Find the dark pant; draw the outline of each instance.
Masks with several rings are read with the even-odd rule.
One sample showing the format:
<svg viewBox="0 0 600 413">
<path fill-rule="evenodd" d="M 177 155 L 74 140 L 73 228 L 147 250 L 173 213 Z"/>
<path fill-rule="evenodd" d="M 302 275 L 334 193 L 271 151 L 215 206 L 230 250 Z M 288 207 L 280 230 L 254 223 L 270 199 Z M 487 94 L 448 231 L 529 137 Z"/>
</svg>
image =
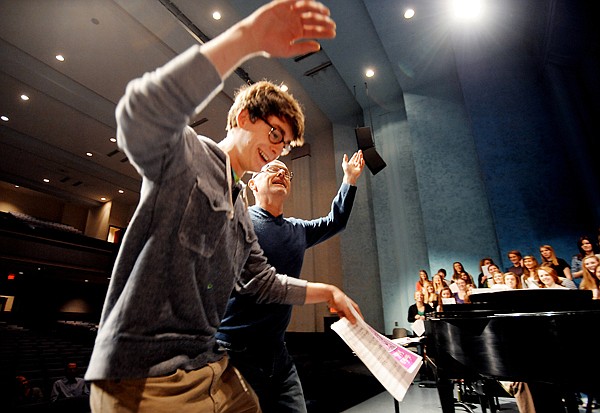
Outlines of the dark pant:
<svg viewBox="0 0 600 413">
<path fill-rule="evenodd" d="M 306 413 L 307 409 L 302 388 L 297 370 L 292 358 L 289 354 L 284 342 L 280 344 L 277 348 L 269 350 L 264 348 L 250 349 L 245 349 L 241 351 L 228 350 L 228 354 L 232 363 L 250 384 L 258 396 L 263 413 Z"/>
</svg>

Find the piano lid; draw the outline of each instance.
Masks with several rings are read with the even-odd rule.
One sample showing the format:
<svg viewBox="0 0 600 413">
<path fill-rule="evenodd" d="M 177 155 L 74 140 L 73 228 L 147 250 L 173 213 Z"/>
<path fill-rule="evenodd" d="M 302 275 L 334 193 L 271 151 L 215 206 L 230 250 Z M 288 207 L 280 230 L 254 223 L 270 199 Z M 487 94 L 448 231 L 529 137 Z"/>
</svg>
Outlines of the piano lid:
<svg viewBox="0 0 600 413">
<path fill-rule="evenodd" d="M 459 315 L 470 316 L 509 313 L 524 313 L 566 311 L 600 310 L 600 300 L 592 300 L 592 290 L 572 290 L 566 289 L 530 289 L 508 290 L 494 290 L 478 289 L 476 293 L 470 296 L 471 304 L 456 304 L 443 306 L 443 312 L 435 314 L 441 317 L 450 317 Z"/>
</svg>

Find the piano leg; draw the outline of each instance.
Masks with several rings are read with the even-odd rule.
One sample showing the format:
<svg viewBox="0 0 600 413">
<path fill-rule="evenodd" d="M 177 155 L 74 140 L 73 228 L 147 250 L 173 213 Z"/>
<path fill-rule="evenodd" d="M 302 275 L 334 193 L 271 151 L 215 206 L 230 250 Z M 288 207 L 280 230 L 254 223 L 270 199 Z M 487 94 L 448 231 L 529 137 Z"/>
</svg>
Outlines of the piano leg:
<svg viewBox="0 0 600 413">
<path fill-rule="evenodd" d="M 454 395 L 454 384 L 451 380 L 447 379 L 442 379 L 438 377 L 437 382 L 437 388 L 440 401 L 443 413 L 455 413 L 454 402 L 455 402 Z"/>
</svg>

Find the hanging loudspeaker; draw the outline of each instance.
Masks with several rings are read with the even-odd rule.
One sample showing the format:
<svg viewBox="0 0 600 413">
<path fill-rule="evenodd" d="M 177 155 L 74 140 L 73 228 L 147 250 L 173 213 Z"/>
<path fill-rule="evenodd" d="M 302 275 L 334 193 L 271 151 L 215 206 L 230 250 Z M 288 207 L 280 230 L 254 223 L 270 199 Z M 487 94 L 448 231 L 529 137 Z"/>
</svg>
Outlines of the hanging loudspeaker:
<svg viewBox="0 0 600 413">
<path fill-rule="evenodd" d="M 367 166 L 374 176 L 388 165 L 385 162 L 377 152 L 374 146 L 374 141 L 370 127 L 357 127 L 355 131 L 358 147 L 358 149 L 362 150 L 364 159 Z"/>
</svg>

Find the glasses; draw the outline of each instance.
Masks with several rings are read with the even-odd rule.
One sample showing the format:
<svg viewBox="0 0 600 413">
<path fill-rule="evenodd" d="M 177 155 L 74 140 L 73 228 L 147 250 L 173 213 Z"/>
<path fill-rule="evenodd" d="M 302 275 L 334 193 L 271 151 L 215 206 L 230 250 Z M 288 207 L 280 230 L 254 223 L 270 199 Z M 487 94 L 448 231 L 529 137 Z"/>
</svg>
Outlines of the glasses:
<svg viewBox="0 0 600 413">
<path fill-rule="evenodd" d="M 283 171 L 284 176 L 290 181 L 292 180 L 294 175 L 293 172 L 289 171 L 282 167 L 279 167 L 272 165 L 263 169 L 254 175 L 255 176 L 263 172 L 271 174 L 277 174 L 281 171 Z"/>
<path fill-rule="evenodd" d="M 284 137 L 285 133 L 281 129 L 277 128 L 270 124 L 267 120 L 262 117 L 260 117 L 261 120 L 268 125 L 271 129 L 268 134 L 270 142 L 274 144 L 278 144 L 283 142 L 284 146 L 281 156 L 287 155 L 291 150 L 291 142 L 284 141 Z"/>
</svg>

